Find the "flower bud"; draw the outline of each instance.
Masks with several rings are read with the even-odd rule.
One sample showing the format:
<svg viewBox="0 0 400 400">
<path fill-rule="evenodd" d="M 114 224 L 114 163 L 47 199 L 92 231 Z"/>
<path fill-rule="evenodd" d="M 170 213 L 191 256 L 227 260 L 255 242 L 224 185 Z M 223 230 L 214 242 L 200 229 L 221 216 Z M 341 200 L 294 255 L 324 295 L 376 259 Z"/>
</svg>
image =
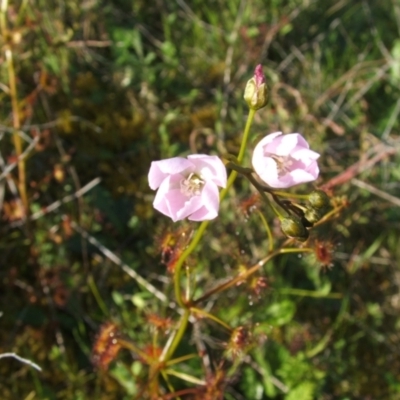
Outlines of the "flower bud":
<svg viewBox="0 0 400 400">
<path fill-rule="evenodd" d="M 322 218 L 323 214 L 323 210 L 316 209 L 313 207 L 307 207 L 307 208 L 304 215 L 305 218 L 309 223 L 314 224 L 320 220 Z"/>
<path fill-rule="evenodd" d="M 290 238 L 294 238 L 300 241 L 307 241 L 309 234 L 307 230 L 299 218 L 294 216 L 290 216 L 281 219 L 281 230 L 286 236 Z"/>
<path fill-rule="evenodd" d="M 247 83 L 244 94 L 244 98 L 248 105 L 250 109 L 257 110 L 262 108 L 267 105 L 268 99 L 268 89 L 265 82 L 265 77 L 263 73 L 261 63 L 255 69 L 254 75 Z"/>
<path fill-rule="evenodd" d="M 326 208 L 330 205 L 330 200 L 328 196 L 324 191 L 320 190 L 316 190 L 309 194 L 308 200 L 311 206 L 315 209 L 321 210 Z"/>
<path fill-rule="evenodd" d="M 304 215 L 300 217 L 302 223 L 305 228 L 309 228 L 313 227 L 314 223 L 313 223 L 306 219 L 306 218 Z"/>
</svg>

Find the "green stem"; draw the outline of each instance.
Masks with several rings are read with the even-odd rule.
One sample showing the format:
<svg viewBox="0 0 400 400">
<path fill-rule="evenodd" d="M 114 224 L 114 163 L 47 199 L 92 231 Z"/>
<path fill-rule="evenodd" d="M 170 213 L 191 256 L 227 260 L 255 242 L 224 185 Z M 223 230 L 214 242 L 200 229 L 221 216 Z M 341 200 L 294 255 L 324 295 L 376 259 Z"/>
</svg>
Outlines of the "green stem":
<svg viewBox="0 0 400 400">
<path fill-rule="evenodd" d="M 338 216 L 340 211 L 346 207 L 345 205 L 341 205 L 337 207 L 331 210 L 331 211 L 324 215 L 322 219 L 320 220 L 315 224 L 314 223 L 314 227 L 318 226 L 324 223 L 328 220 L 332 218 L 337 214 L 336 216 Z"/>
<path fill-rule="evenodd" d="M 182 356 L 171 360 L 165 363 L 166 366 L 171 366 L 185 361 L 191 359 L 198 357 L 198 354 L 187 354 L 189 355 Z"/>
<path fill-rule="evenodd" d="M 185 309 L 184 313 L 180 322 L 179 323 L 179 327 L 174 336 L 168 347 L 164 348 L 163 354 L 162 354 L 160 358 L 160 362 L 167 361 L 171 358 L 173 354 L 180 342 L 186 330 L 190 314 L 190 309 Z"/>
<path fill-rule="evenodd" d="M 203 221 L 200 225 L 190 244 L 182 254 L 176 264 L 174 274 L 174 290 L 177 303 L 185 310 L 178 330 L 172 340 L 170 345 L 167 344 L 160 358 L 160 361 L 167 361 L 170 359 L 180 342 L 186 329 L 190 313 L 190 309 L 186 303 L 188 299 L 182 300 L 181 283 L 181 272 L 185 261 L 192 252 L 193 252 L 200 241 L 210 221 Z M 239 152 L 238 159 L 238 163 L 241 164 L 244 157 L 251 126 L 256 112 L 255 110 L 250 110 L 245 127 Z M 232 171 L 228 179 L 226 188 L 223 189 L 220 193 L 220 202 L 224 199 L 230 188 L 233 184 L 237 176 L 237 171 Z"/>
<path fill-rule="evenodd" d="M 250 128 L 252 124 L 256 111 L 257 110 L 250 109 L 246 124 L 243 135 L 241 146 L 238 157 L 239 164 L 241 164 L 243 160 L 246 148 L 247 148 L 247 143 L 250 131 Z"/>
<path fill-rule="evenodd" d="M 268 242 L 268 250 L 270 254 L 273 250 L 274 245 L 273 241 L 273 237 L 272 232 L 268 223 L 268 222 L 261 211 L 257 209 L 257 212 L 262 221 L 265 228 L 267 232 Z"/>
<path fill-rule="evenodd" d="M 206 382 L 195 377 L 191 375 L 181 372 L 176 371 L 172 369 L 164 369 L 165 373 L 179 378 L 188 382 L 193 383 L 197 385 L 202 386 L 206 385 Z"/>
<path fill-rule="evenodd" d="M 302 200 L 308 200 L 309 196 L 309 194 L 297 194 L 280 191 L 274 190 L 272 190 L 273 194 L 277 196 L 288 198 L 294 198 Z"/>
<path fill-rule="evenodd" d="M 4 39 L 6 38 L 7 25 L 6 22 L 6 14 L 8 6 L 8 0 L 1 0 L 0 11 L 0 31 Z"/>
<path fill-rule="evenodd" d="M 88 278 L 87 282 L 89 287 L 90 288 L 95 299 L 101 311 L 107 316 L 109 313 L 107 307 L 102 299 L 100 294 L 98 290 L 92 275 L 89 275 Z"/>
<path fill-rule="evenodd" d="M 276 216 L 280 219 L 282 218 L 282 214 L 279 211 L 270 200 L 266 194 L 263 192 L 266 191 L 264 187 L 258 183 L 256 179 L 250 174 L 247 177 L 249 180 L 258 191 L 263 199 L 272 209 Z M 273 196 L 272 192 L 268 190 L 269 193 Z M 280 205 L 282 204 L 277 203 Z"/>
<path fill-rule="evenodd" d="M 203 221 L 200 226 L 189 245 L 182 254 L 177 262 L 175 266 L 174 275 L 174 287 L 176 300 L 182 308 L 186 308 L 185 303 L 182 298 L 180 281 L 181 275 L 181 270 L 184 262 L 187 258 L 194 250 L 201 239 L 203 234 L 207 227 L 210 221 Z"/>
<path fill-rule="evenodd" d="M 254 171 L 250 168 L 244 168 L 238 165 L 233 162 L 229 162 L 226 167 L 231 169 L 238 174 L 239 173 L 247 177 L 249 181 L 258 191 L 264 202 L 268 204 L 272 209 L 278 218 L 283 218 L 279 211 L 271 202 L 264 192 L 270 193 L 270 194 L 279 205 L 289 213 L 289 212 L 279 199 L 274 193 L 273 190 L 261 184 L 255 179 L 253 175 L 252 175 Z"/>
<path fill-rule="evenodd" d="M 295 253 L 299 253 L 314 252 L 314 249 L 310 248 L 281 248 L 279 252 L 280 254 Z"/>
<path fill-rule="evenodd" d="M 303 289 L 291 288 L 283 288 L 276 290 L 276 291 L 282 294 L 292 295 L 304 297 L 322 298 L 326 298 L 339 299 L 343 298 L 343 294 L 339 293 L 327 293 L 329 294 L 320 293 L 316 291 L 312 291 Z"/>
<path fill-rule="evenodd" d="M 180 257 L 175 266 L 174 277 L 174 287 L 176 300 L 182 308 L 187 308 L 182 298 L 181 287 L 180 283 L 182 266 L 189 255 L 193 252 L 200 241 L 210 221 L 203 221 L 200 226 L 189 245 Z M 251 126 L 255 115 L 256 110 L 250 110 L 244 131 L 241 146 L 239 152 L 238 160 L 239 164 L 243 161 Z M 223 189 L 220 193 L 220 202 L 224 199 L 227 193 L 237 177 L 237 171 L 232 171 L 228 179 L 226 188 Z"/>
<path fill-rule="evenodd" d="M 173 393 L 175 392 L 175 389 L 174 388 L 170 382 L 170 381 L 167 374 L 164 370 L 161 370 L 161 373 L 167 385 L 170 392 Z"/>
<path fill-rule="evenodd" d="M 9 93 L 11 98 L 13 130 L 13 142 L 18 164 L 18 188 L 24 210 L 24 214 L 26 217 L 29 213 L 29 206 L 26 187 L 26 182 L 25 159 L 20 157 L 23 152 L 23 144 L 19 133 L 20 127 L 20 115 L 18 100 L 18 94 L 17 90 L 16 77 L 13 60 L 13 56 L 7 24 L 7 18 L 8 0 L 0 0 L 0 33 L 5 41 L 4 50 L 5 58 L 8 74 Z"/>
<path fill-rule="evenodd" d="M 268 255 L 250 268 L 246 271 L 239 274 L 235 277 L 228 281 L 210 290 L 200 297 L 192 301 L 191 303 L 193 306 L 198 304 L 213 295 L 221 292 L 246 280 L 250 276 L 256 272 L 271 259 L 280 254 L 293 253 L 311 252 L 314 250 L 310 248 L 281 248 Z"/>
<path fill-rule="evenodd" d="M 16 78 L 13 61 L 13 54 L 10 48 L 6 48 L 5 55 L 8 69 L 9 85 L 12 107 L 12 111 L 13 129 L 14 127 L 13 136 L 14 146 L 18 162 L 18 174 L 19 172 L 18 186 L 25 214 L 26 216 L 29 211 L 29 207 L 25 182 L 26 182 L 25 169 L 25 159 L 20 157 L 23 151 L 23 145 L 21 137 L 19 133 L 20 127 L 19 108 L 17 94 Z"/>
<path fill-rule="evenodd" d="M 242 140 L 241 145 L 237 159 L 239 165 L 242 163 L 247 146 L 247 142 L 249 137 L 250 130 L 256 111 L 254 110 L 250 110 L 249 113 L 244 131 Z M 220 193 L 220 202 L 224 199 L 227 193 L 234 182 L 238 174 L 234 169 L 230 174 L 228 179 L 227 186 Z"/>
<path fill-rule="evenodd" d="M 117 338 L 117 341 L 119 345 L 135 353 L 141 357 L 147 364 L 151 365 L 154 361 L 154 359 L 147 354 L 141 350 L 130 341 L 122 338 Z"/>
<path fill-rule="evenodd" d="M 232 329 L 230 326 L 220 319 L 212 314 L 209 313 L 201 309 L 196 308 L 192 307 L 191 310 L 196 313 L 201 315 L 214 321 L 222 326 L 229 331 L 232 331 Z"/>
</svg>

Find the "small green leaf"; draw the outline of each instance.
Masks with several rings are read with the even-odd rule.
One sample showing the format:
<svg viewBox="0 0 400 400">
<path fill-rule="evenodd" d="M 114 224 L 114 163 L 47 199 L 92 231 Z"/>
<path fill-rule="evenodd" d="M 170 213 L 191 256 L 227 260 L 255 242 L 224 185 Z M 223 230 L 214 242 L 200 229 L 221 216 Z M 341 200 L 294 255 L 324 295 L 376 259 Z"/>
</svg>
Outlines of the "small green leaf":
<svg viewBox="0 0 400 400">
<path fill-rule="evenodd" d="M 294 388 L 285 396 L 285 400 L 313 400 L 314 398 L 315 384 L 306 381 L 300 384 Z"/>
<path fill-rule="evenodd" d="M 290 322 L 296 312 L 296 308 L 295 303 L 290 300 L 286 299 L 277 303 L 273 303 L 272 305 L 268 307 L 266 317 L 269 323 L 273 325 L 280 326 Z"/>
</svg>

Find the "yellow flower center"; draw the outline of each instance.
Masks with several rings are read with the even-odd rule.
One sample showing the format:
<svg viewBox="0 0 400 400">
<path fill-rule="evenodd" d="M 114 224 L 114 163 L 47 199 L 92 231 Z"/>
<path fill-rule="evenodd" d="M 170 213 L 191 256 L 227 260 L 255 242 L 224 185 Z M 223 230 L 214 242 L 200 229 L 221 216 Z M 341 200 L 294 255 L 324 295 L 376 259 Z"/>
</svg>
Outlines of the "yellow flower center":
<svg viewBox="0 0 400 400">
<path fill-rule="evenodd" d="M 193 173 L 191 173 L 186 179 L 182 179 L 181 183 L 180 184 L 181 192 L 188 197 L 197 196 L 201 194 L 202 187 L 203 187 L 205 182 L 197 175 Z"/>
</svg>

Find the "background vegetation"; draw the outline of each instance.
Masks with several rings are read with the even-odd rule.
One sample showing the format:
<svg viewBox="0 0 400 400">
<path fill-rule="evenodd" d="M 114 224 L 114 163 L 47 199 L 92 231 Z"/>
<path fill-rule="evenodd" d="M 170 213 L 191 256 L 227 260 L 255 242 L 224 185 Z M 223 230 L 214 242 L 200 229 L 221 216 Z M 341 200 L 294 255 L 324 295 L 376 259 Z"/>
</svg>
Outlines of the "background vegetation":
<svg viewBox="0 0 400 400">
<path fill-rule="evenodd" d="M 400 399 L 400 250 L 398 245 L 400 212 L 399 158 L 400 6 L 397 1 L 307 0 L 214 0 L 92 1 L 2 0 L 0 49 L 0 213 L 0 353 L 14 352 L 39 364 L 42 372 L 11 358 L 0 358 L 0 391 L 2 399 L 133 399 L 141 392 L 142 363 L 127 352 L 122 352 L 106 371 L 92 367 L 91 349 L 100 325 L 111 320 L 139 347 L 145 347 L 151 336 L 149 315 L 174 316 L 172 312 L 136 281 L 136 273 L 173 299 L 168 270 L 161 260 L 160 238 L 171 223 L 152 209 L 153 193 L 148 189 L 147 174 L 151 160 L 196 152 L 236 154 L 248 108 L 242 99 L 244 86 L 258 63 L 263 64 L 270 90 L 270 105 L 258 114 L 252 137 L 276 131 L 301 132 L 321 155 L 321 185 L 330 180 L 334 195 L 346 199 L 348 206 L 338 218 L 316 230 L 313 236 L 329 243 L 333 258 L 324 263 L 314 257 L 282 256 L 267 265 L 261 274 L 267 284 L 259 296 L 251 296 L 242 285 L 216 299 L 215 310 L 233 326 L 260 324 L 266 339 L 228 378 L 225 399 Z M 255 214 L 247 219 L 239 209 L 249 190 L 239 179 L 217 222 L 210 225 L 202 247 L 209 252 L 208 263 L 200 260 L 198 280 L 205 288 L 235 273 L 240 263 L 254 263 L 265 254 L 265 235 Z M 212 359 L 222 352 L 227 336 L 214 326 L 204 324 L 199 335 L 193 330 L 191 340 L 204 343 Z M 179 224 L 190 231 L 197 224 Z M 176 390 L 187 385 L 176 380 Z M 196 365 L 187 365 L 188 370 L 196 372 Z"/>
</svg>

